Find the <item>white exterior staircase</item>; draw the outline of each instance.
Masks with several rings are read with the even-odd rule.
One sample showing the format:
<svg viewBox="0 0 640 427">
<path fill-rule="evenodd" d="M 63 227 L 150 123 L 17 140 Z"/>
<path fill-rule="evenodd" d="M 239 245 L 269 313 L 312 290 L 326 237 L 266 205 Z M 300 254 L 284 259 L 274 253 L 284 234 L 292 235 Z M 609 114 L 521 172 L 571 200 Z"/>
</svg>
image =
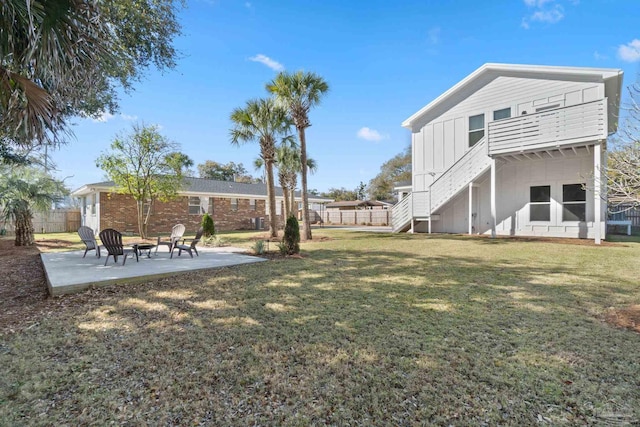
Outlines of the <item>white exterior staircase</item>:
<svg viewBox="0 0 640 427">
<path fill-rule="evenodd" d="M 424 221 L 437 218 L 432 214 L 463 190 L 475 179 L 487 170 L 491 164 L 491 159 L 487 153 L 487 139 L 483 138 L 455 163 L 432 183 L 427 191 L 418 191 L 410 193 L 393 207 L 391 218 L 393 232 L 402 232 L 411 228 L 413 221 Z"/>
</svg>

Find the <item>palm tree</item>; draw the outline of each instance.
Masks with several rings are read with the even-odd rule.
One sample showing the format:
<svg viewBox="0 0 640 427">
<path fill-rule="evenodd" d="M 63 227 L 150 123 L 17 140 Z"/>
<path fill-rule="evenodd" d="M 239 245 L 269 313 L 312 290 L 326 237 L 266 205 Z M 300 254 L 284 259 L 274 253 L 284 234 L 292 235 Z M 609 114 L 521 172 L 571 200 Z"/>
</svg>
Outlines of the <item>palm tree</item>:
<svg viewBox="0 0 640 427">
<path fill-rule="evenodd" d="M 278 168 L 278 172 L 279 182 L 283 190 L 285 202 L 285 216 L 287 217 L 297 211 L 295 204 L 295 189 L 297 185 L 297 177 L 301 170 L 301 153 L 298 145 L 293 142 L 279 146 L 276 152 L 276 160 Z M 307 158 L 307 168 L 313 174 L 317 168 L 317 164 L 315 160 L 311 158 Z"/>
<path fill-rule="evenodd" d="M 2 215 L 5 221 L 13 221 L 15 229 L 15 246 L 29 246 L 34 244 L 34 231 L 32 221 L 33 215 L 35 211 L 45 212 L 50 209 L 53 203 L 60 200 L 66 191 L 62 182 L 56 180 L 32 167 L 19 166 L 12 169 L 5 167 L 0 170 L 0 206 L 2 206 Z"/>
<path fill-rule="evenodd" d="M 277 225 L 274 184 L 273 166 L 275 159 L 276 143 L 278 139 L 285 141 L 291 138 L 289 131 L 292 124 L 284 109 L 276 105 L 273 99 L 248 100 L 244 109 L 236 107 L 230 115 L 234 126 L 230 131 L 231 143 L 235 145 L 246 142 L 257 141 L 260 146 L 260 157 L 264 161 L 266 173 L 267 194 L 269 202 L 269 223 L 270 237 L 277 237 Z"/>
<path fill-rule="evenodd" d="M 276 148 L 275 160 L 278 170 L 278 177 L 279 183 L 283 191 L 285 210 L 285 219 L 298 210 L 295 206 L 295 189 L 297 185 L 297 175 L 301 172 L 300 155 L 299 146 L 292 140 L 284 143 Z M 309 170 L 313 175 L 317 168 L 317 162 L 313 159 L 308 157 L 307 164 Z M 257 171 L 264 168 L 264 161 L 260 158 L 256 158 L 253 163 Z"/>
<path fill-rule="evenodd" d="M 286 108 L 297 130 L 300 144 L 300 154 L 303 210 L 304 236 L 305 241 L 312 239 L 311 228 L 309 219 L 307 185 L 307 155 L 305 129 L 311 125 L 308 115 L 311 108 L 319 104 L 323 94 L 329 90 L 328 85 L 322 77 L 314 73 L 299 71 L 291 74 L 285 71 L 279 73 L 267 86 L 267 90 L 275 95 L 278 103 Z"/>
<path fill-rule="evenodd" d="M 278 170 L 279 183 L 283 191 L 285 210 L 284 208 L 285 218 L 288 218 L 293 212 L 292 195 L 292 190 L 295 191 L 295 185 L 293 182 L 297 175 L 297 171 L 300 169 L 299 150 L 294 141 L 290 144 L 283 144 L 278 147 L 276 151 L 276 159 Z"/>
<path fill-rule="evenodd" d="M 138 0 L 134 3 L 130 0 L 1 0 L 0 5 L 0 156 L 8 154 L 15 148 L 64 143 L 64 135 L 71 134 L 68 121 L 73 115 L 97 116 L 107 111 L 112 113 L 117 107 L 117 89 L 120 85 L 126 92 L 141 76 L 142 71 L 152 65 L 159 69 L 174 68 L 177 54 L 172 44 L 173 38 L 181 32 L 177 19 L 177 11 L 185 2 L 181 0 Z"/>
<path fill-rule="evenodd" d="M 63 130 L 64 114 L 79 106 L 78 99 L 88 99 L 100 70 L 95 69 L 94 65 L 111 57 L 108 46 L 102 40 L 111 30 L 99 19 L 100 13 L 97 3 L 77 0 L 56 0 L 44 1 L 6 0 L 0 3 L 0 133 L 20 146 L 35 143 L 58 143 L 57 134 Z"/>
</svg>

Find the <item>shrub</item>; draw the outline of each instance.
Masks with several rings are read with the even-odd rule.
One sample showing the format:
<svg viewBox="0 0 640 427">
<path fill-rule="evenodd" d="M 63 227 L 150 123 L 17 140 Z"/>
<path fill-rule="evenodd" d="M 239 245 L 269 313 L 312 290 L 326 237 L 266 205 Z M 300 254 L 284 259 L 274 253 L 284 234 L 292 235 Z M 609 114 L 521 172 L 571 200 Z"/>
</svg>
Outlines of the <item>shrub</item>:
<svg viewBox="0 0 640 427">
<path fill-rule="evenodd" d="M 277 246 L 278 246 L 279 251 L 281 255 L 287 255 L 287 246 L 284 242 L 279 242 Z"/>
<path fill-rule="evenodd" d="M 227 240 L 221 237 L 217 236 L 211 236 L 208 238 L 208 242 L 209 240 L 211 246 L 215 247 L 219 247 L 228 246 L 229 244 Z"/>
<path fill-rule="evenodd" d="M 287 218 L 287 219 L 284 231 L 284 236 L 282 242 L 285 248 L 286 254 L 290 255 L 300 253 L 300 248 L 299 244 L 300 242 L 300 236 L 299 225 L 297 219 L 292 215 Z"/>
<path fill-rule="evenodd" d="M 253 246 L 253 249 L 256 254 L 261 255 L 265 252 L 266 245 L 264 240 L 259 240 L 255 242 Z"/>
<path fill-rule="evenodd" d="M 216 235 L 215 234 L 215 227 L 213 219 L 208 213 L 205 213 L 202 218 L 201 225 L 203 229 L 203 233 L 205 238 Z"/>
</svg>

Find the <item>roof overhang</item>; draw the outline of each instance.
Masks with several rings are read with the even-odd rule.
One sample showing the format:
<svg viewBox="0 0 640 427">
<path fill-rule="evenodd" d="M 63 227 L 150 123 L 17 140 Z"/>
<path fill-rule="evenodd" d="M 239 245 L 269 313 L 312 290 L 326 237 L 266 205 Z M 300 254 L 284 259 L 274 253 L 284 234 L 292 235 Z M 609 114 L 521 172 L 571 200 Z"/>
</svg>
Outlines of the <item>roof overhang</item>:
<svg viewBox="0 0 640 427">
<path fill-rule="evenodd" d="M 252 194 L 242 193 L 228 193 L 206 192 L 182 191 L 178 191 L 177 194 L 184 196 L 204 196 L 208 197 L 231 198 L 254 199 L 263 200 L 267 200 L 267 195 Z M 334 199 L 316 198 L 312 197 L 314 196 L 309 196 L 308 199 L 309 202 L 318 203 L 325 203 L 332 202 Z M 276 194 L 277 200 L 284 199 L 284 196 Z"/>
<path fill-rule="evenodd" d="M 85 185 L 71 192 L 69 196 L 76 197 L 80 197 L 88 195 L 97 192 L 113 191 L 115 187 L 101 185 L 89 184 L 90 185 Z"/>
<path fill-rule="evenodd" d="M 444 112 L 449 108 L 467 97 L 470 91 L 474 91 L 484 86 L 499 76 L 505 76 L 529 78 L 550 78 L 559 80 L 605 82 L 605 95 L 608 99 L 609 123 L 609 133 L 613 133 L 617 128 L 617 122 L 622 86 L 623 71 L 619 69 L 529 65 L 488 63 L 482 66 L 407 119 L 401 125 L 411 130 L 424 123 L 427 116 Z"/>
<path fill-rule="evenodd" d="M 182 191 L 178 191 L 178 194 L 182 196 L 201 196 L 227 198 L 234 198 L 253 199 L 266 200 L 267 196 L 265 195 L 241 193 L 228 193 L 206 192 Z M 98 192 L 112 192 L 116 191 L 115 186 L 98 184 L 87 184 L 71 192 L 71 197 L 81 197 Z M 333 202 L 333 199 L 323 198 L 317 198 L 309 195 L 308 201 L 314 203 L 326 203 Z M 276 195 L 277 200 L 283 199 L 283 195 Z"/>
</svg>

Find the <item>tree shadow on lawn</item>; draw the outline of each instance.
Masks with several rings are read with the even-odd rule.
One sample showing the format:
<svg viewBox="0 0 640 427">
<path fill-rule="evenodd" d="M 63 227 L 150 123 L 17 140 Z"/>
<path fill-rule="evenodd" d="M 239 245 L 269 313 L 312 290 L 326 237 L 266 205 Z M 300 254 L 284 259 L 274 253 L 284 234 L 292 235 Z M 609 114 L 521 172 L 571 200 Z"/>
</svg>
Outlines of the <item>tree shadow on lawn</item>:
<svg viewBox="0 0 640 427">
<path fill-rule="evenodd" d="M 51 422 L 72 418 L 80 424 L 97 419 L 120 422 L 137 418 L 153 424 L 209 423 L 219 425 L 275 424 L 474 424 L 478 423 L 522 425 L 540 422 L 598 423 L 611 417 L 638 420 L 640 404 L 637 355 L 640 350 L 640 338 L 628 332 L 611 328 L 592 316 L 613 295 L 627 300 L 639 297 L 634 283 L 591 270 L 582 271 L 556 264 L 534 270 L 530 266 L 473 256 L 410 255 L 390 250 L 353 251 L 338 249 L 312 249 L 305 258 L 185 274 L 139 286 L 96 291 L 101 297 L 79 312 L 61 313 L 3 344 L 0 359 L 9 374 L 0 383 L 0 417 L 10 421 L 44 413 Z"/>
<path fill-rule="evenodd" d="M 599 245 L 596 245 L 593 239 L 551 237 L 537 236 L 510 236 L 500 235 L 493 238 L 489 235 L 471 235 L 464 233 L 434 233 L 430 234 L 426 233 L 381 233 L 361 231 L 353 231 L 345 230 L 340 237 L 350 240 L 359 240 L 382 239 L 411 241 L 412 240 L 432 240 L 475 241 L 479 243 L 491 245 L 533 243 L 549 243 L 567 245 L 602 247 L 611 246 L 626 247 L 625 243 L 640 242 L 640 238 L 621 236 L 616 236 L 603 242 Z"/>
</svg>

